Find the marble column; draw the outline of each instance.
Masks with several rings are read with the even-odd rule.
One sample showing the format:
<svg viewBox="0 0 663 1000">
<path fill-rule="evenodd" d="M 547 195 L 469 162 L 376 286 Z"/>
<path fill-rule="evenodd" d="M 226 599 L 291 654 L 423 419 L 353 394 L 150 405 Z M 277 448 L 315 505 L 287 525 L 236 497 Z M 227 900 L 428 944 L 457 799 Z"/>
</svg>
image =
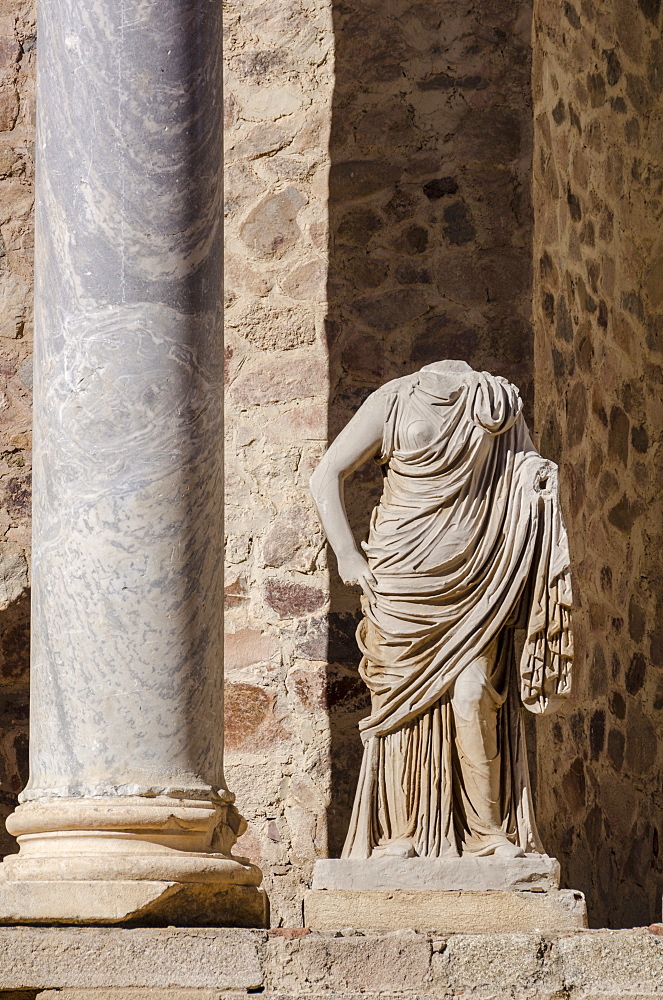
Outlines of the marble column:
<svg viewBox="0 0 663 1000">
<path fill-rule="evenodd" d="M 260 870 L 230 854 L 243 823 L 223 777 L 222 584 L 222 234 L 221 1 L 214 0 L 39 0 L 34 458 L 33 619 L 30 780 L 8 825 L 21 850 L 0 865 L 0 919 L 259 923 L 264 907 Z"/>
</svg>

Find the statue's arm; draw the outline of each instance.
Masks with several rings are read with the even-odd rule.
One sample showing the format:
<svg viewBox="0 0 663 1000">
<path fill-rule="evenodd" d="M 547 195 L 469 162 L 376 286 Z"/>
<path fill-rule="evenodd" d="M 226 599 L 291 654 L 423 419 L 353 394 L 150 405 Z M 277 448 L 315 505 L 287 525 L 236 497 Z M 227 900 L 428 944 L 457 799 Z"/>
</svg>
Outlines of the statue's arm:
<svg viewBox="0 0 663 1000">
<path fill-rule="evenodd" d="M 311 476 L 310 487 L 322 525 L 337 559 L 339 574 L 345 584 L 359 584 L 370 601 L 374 600 L 375 579 L 364 556 L 357 548 L 347 517 L 344 499 L 344 480 L 366 461 L 377 454 L 381 447 L 385 416 L 385 404 L 383 395 L 372 394 L 365 402 L 334 441 Z"/>
</svg>

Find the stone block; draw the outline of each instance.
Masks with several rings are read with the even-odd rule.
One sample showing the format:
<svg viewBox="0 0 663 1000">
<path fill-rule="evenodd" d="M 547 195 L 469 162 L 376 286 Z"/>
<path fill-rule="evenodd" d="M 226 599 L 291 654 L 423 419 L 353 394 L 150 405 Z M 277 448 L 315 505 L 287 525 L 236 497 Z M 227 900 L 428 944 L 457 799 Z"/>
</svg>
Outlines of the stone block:
<svg viewBox="0 0 663 1000">
<path fill-rule="evenodd" d="M 416 996 L 425 996 L 431 983 L 430 972 L 431 943 L 426 937 L 407 930 L 400 930 L 391 934 L 314 933 L 291 940 L 282 937 L 270 938 L 267 962 L 269 987 L 276 993 L 290 996 L 324 994 L 329 988 L 339 994 L 363 991 L 380 995 L 401 991 L 416 991 Z M 318 893 L 321 897 L 330 893 Z"/>
<path fill-rule="evenodd" d="M 141 928 L 131 929 L 109 928 L 48 928 L 14 927 L 0 929 L 0 990 L 25 989 L 154 989 L 176 988 L 191 989 L 257 990 L 264 984 L 260 949 L 266 938 L 266 932 L 227 928 Z"/>
<path fill-rule="evenodd" d="M 384 857 L 365 859 L 320 859 L 315 863 L 312 890 L 361 890 L 365 891 L 400 890 L 452 891 L 461 890 L 486 891 L 490 890 L 559 889 L 560 869 L 558 861 L 545 855 L 532 855 L 522 858 L 477 857 L 441 858 L 414 858 Z"/>
<path fill-rule="evenodd" d="M 188 883 L 129 879 L 102 881 L 0 881 L 0 924 L 132 924 L 160 926 L 169 924 L 191 926 L 265 927 L 267 922 L 267 897 L 264 891 L 253 886 L 219 886 L 212 882 Z"/>
<path fill-rule="evenodd" d="M 304 921 L 306 926 L 322 930 L 330 930 L 351 924 L 354 928 L 386 931 L 407 928 L 445 933 L 464 933 L 548 931 L 574 930 L 587 926 L 586 906 L 583 894 L 572 890 L 528 891 L 400 891 L 307 890 L 304 901 Z"/>
<path fill-rule="evenodd" d="M 582 1000 L 600 997 L 618 997 L 622 1000 L 635 1000 L 652 995 L 663 998 L 663 937 L 642 928 L 630 930 L 613 931 L 607 930 L 591 931 L 581 935 L 561 936 L 555 943 L 551 956 L 559 969 L 566 987 L 572 995 L 582 996 Z"/>
<path fill-rule="evenodd" d="M 48 990 L 31 995 L 30 1000 L 89 1000 L 236 1000 L 246 997 L 245 991 L 229 993 L 223 990 L 165 988 L 151 988 L 89 989 Z M 1 993 L 0 1000 L 5 1000 Z M 11 996 L 7 1000 L 15 1000 Z"/>
<path fill-rule="evenodd" d="M 563 984 L 558 970 L 550 968 L 545 958 L 546 952 L 541 933 L 501 933 L 497 934 L 455 934 L 447 938 L 433 951 L 431 967 L 434 985 L 440 995 L 473 994 L 474 990 L 490 997 L 529 997 L 545 1000 L 550 996 L 561 997 Z"/>
</svg>

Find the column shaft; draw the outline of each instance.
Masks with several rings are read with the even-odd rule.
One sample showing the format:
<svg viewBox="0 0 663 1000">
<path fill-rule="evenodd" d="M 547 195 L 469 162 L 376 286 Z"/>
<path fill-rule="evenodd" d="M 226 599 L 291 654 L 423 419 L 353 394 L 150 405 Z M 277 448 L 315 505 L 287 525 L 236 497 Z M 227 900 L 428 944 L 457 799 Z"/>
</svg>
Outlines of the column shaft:
<svg viewBox="0 0 663 1000">
<path fill-rule="evenodd" d="M 171 877 L 215 877 L 233 882 L 259 882 L 259 871 L 227 857 L 241 825 L 223 778 L 222 587 L 222 344 L 220 323 L 222 231 L 221 0 L 42 0 L 39 6 L 34 457 L 33 620 L 30 781 L 7 828 L 20 836 L 21 853 L 10 864 L 12 877 L 34 878 L 55 867 L 69 878 L 78 857 L 87 878 L 103 878 L 98 852 L 123 853 L 127 837 L 137 842 L 137 870 L 118 862 L 118 878 Z"/>
</svg>

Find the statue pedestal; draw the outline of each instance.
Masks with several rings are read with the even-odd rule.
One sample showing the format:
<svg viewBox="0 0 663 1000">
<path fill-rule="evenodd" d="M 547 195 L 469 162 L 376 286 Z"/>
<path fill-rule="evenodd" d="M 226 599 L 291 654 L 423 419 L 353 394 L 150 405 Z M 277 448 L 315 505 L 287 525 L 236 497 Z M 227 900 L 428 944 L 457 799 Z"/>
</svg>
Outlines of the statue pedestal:
<svg viewBox="0 0 663 1000">
<path fill-rule="evenodd" d="M 545 855 L 529 855 L 523 858 L 466 857 L 445 859 L 384 857 L 367 859 L 325 859 L 317 862 L 314 870 L 313 888 L 306 893 L 304 904 L 304 925 L 313 929 L 327 930 L 349 926 L 359 929 L 390 930 L 409 928 L 447 933 L 562 931 L 587 927 L 586 905 L 582 892 L 559 889 L 559 862 Z"/>
</svg>

